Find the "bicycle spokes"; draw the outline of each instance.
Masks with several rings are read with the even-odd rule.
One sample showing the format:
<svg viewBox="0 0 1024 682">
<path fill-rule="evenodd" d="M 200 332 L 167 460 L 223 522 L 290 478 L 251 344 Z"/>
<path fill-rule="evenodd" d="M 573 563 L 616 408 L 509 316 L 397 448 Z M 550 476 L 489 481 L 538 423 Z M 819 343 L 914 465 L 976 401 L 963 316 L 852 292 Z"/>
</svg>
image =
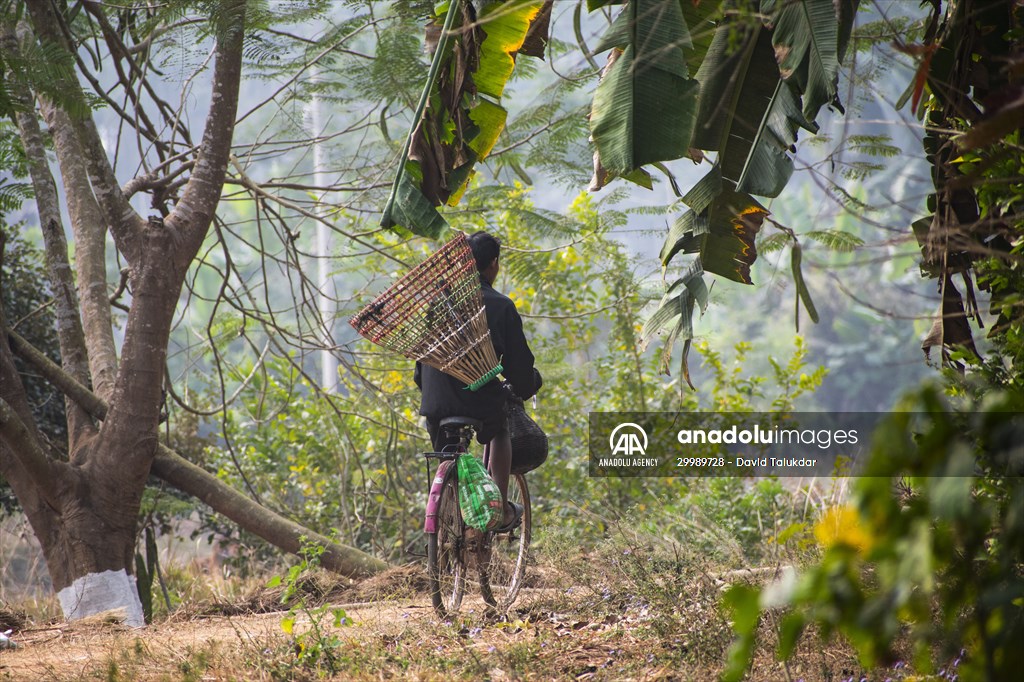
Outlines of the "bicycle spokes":
<svg viewBox="0 0 1024 682">
<path fill-rule="evenodd" d="M 531 525 L 531 513 L 529 496 L 524 476 L 514 475 L 509 479 L 508 500 L 523 506 L 524 511 L 521 525 L 508 533 L 498 534 L 488 534 L 478 553 L 477 560 L 481 593 L 486 603 L 493 607 L 504 610 L 509 608 L 521 589 L 527 564 Z"/>
<path fill-rule="evenodd" d="M 428 535 L 428 570 L 432 601 L 439 615 L 446 616 L 457 611 L 461 604 L 465 582 L 466 550 L 464 527 L 458 506 L 456 486 L 457 484 L 455 468 L 450 468 L 446 474 L 438 502 L 437 519 L 437 532 Z"/>
</svg>

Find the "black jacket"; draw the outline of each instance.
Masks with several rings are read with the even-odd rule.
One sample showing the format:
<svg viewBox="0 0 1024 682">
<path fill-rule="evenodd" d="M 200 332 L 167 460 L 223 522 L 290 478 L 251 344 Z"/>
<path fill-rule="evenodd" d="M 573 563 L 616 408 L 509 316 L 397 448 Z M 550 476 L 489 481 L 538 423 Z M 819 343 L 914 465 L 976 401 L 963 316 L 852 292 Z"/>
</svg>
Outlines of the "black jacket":
<svg viewBox="0 0 1024 682">
<path fill-rule="evenodd" d="M 484 427 L 478 435 L 478 440 L 483 443 L 494 437 L 505 425 L 504 405 L 508 393 L 496 378 L 475 392 L 468 391 L 462 382 L 434 368 L 417 362 L 414 377 L 422 392 L 420 414 L 436 424 L 440 419 L 451 416 L 462 416 L 476 418 L 484 422 Z M 525 400 L 533 396 L 541 388 L 542 378 L 534 366 L 534 357 L 528 346 L 523 330 L 522 320 L 512 300 L 494 290 L 492 286 L 481 279 L 481 284 L 486 316 L 493 346 L 503 367 L 502 374 L 517 395 Z"/>
</svg>

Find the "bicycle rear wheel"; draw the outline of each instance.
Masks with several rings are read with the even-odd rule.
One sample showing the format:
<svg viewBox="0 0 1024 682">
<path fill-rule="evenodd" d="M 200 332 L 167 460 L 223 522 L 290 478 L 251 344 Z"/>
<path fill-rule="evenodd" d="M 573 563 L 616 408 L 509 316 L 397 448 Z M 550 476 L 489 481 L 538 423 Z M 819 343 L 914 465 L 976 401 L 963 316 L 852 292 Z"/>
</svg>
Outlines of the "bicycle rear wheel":
<svg viewBox="0 0 1024 682">
<path fill-rule="evenodd" d="M 527 565 L 532 522 L 529 492 L 524 475 L 514 473 L 509 479 L 508 500 L 523 506 L 524 511 L 521 525 L 509 533 L 501 534 L 487 533 L 478 557 L 478 564 L 481 592 L 486 603 L 502 611 L 507 610 L 515 600 L 523 584 Z"/>
<path fill-rule="evenodd" d="M 451 465 L 446 473 L 438 502 L 437 523 L 436 533 L 428 534 L 428 572 L 431 600 L 438 615 L 443 618 L 459 610 L 465 590 L 466 558 L 466 545 L 463 522 L 458 502 L 456 466 Z"/>
</svg>

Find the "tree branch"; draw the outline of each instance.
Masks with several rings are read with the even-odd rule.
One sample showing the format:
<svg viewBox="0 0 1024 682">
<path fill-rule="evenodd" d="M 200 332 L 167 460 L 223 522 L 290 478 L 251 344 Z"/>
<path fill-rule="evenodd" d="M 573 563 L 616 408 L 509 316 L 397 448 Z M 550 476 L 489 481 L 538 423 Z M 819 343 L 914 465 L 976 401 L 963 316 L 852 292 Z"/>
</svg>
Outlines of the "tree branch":
<svg viewBox="0 0 1024 682">
<path fill-rule="evenodd" d="M 47 537 L 58 519 L 54 513 L 57 487 L 55 479 L 49 476 L 44 477 L 44 488 L 36 485 L 39 476 L 31 472 L 40 470 L 44 464 L 51 461 L 44 454 L 42 460 L 36 459 L 31 469 L 22 462 L 22 453 L 31 458 L 33 450 L 31 444 L 26 450 L 16 450 L 8 445 L 5 429 L 0 428 L 0 474 L 15 492 L 39 537 Z M 28 432 L 28 438 L 35 446 L 36 455 L 40 449 L 41 436 L 36 427 L 21 378 L 15 365 L 11 347 L 0 336 L 0 399 L 15 415 Z M 0 299 L 3 293 L 2 269 L 5 253 L 6 237 L 4 230 L 0 228 Z M 0 305 L 0 335 L 7 328 L 3 307 Z"/>
<path fill-rule="evenodd" d="M 134 265 L 138 257 L 137 251 L 144 222 L 131 206 L 122 192 L 90 114 L 78 114 L 70 111 L 68 116 L 87 159 L 90 180 L 95 196 L 105 215 L 106 220 L 119 250 L 130 264 Z M 60 29 L 61 21 L 49 0 L 26 0 L 35 35 L 41 40 L 59 46 L 71 56 L 76 52 Z M 88 113 L 89 108 L 80 85 L 74 77 L 62 77 L 61 86 L 68 98 L 75 102 L 75 108 Z"/>
<path fill-rule="evenodd" d="M 47 123 L 52 135 L 65 190 L 66 202 L 75 238 L 75 261 L 82 326 L 91 382 L 97 393 L 108 401 L 112 395 L 117 369 L 117 356 L 113 333 L 113 325 L 107 285 L 106 260 L 106 240 L 103 217 L 92 191 L 86 166 L 81 149 L 67 113 L 53 106 L 50 102 L 43 100 L 41 104 Z"/>
<path fill-rule="evenodd" d="M 100 420 L 105 418 L 107 410 L 106 403 L 54 363 L 25 339 L 15 332 L 7 330 L 10 346 L 14 353 L 37 369 L 41 375 L 91 415 Z"/>
<path fill-rule="evenodd" d="M 139 43 L 129 46 L 124 47 L 126 53 L 134 55 L 149 49 L 153 42 L 168 32 L 180 27 L 195 24 L 203 23 L 205 19 L 198 17 L 186 18 L 170 24 L 156 27 Z"/>
<path fill-rule="evenodd" d="M 246 4 L 245 0 L 222 0 L 217 20 L 217 41 L 210 107 L 196 164 L 180 200 L 165 221 L 168 227 L 178 232 L 181 238 L 181 246 L 175 255 L 175 266 L 183 273 L 198 252 L 205 237 L 220 199 L 232 144 L 241 75 L 243 42 Z"/>
<path fill-rule="evenodd" d="M 325 224 L 329 229 L 341 233 L 351 240 L 408 269 L 410 265 L 392 254 L 368 241 L 362 240 L 358 236 L 345 232 L 329 221 L 312 211 L 308 210 L 297 204 L 282 197 L 266 191 L 262 186 L 250 178 L 244 171 L 243 167 L 236 159 L 232 158 L 232 164 L 239 176 L 239 184 L 248 189 L 255 195 L 277 203 L 284 207 L 292 210 L 309 219 Z"/>
<path fill-rule="evenodd" d="M 261 506 L 241 493 L 161 444 L 152 466 L 152 472 L 175 487 L 196 497 L 246 530 L 253 533 L 283 550 L 298 555 L 304 538 L 326 548 L 320 562 L 325 568 L 349 577 L 360 577 L 377 573 L 387 567 L 386 563 L 360 551 L 334 542 Z"/>
<path fill-rule="evenodd" d="M 44 452 L 28 428 L 11 406 L 0 397 L 0 435 L 9 451 L 26 472 L 37 490 L 50 506 L 57 507 L 56 483 L 57 479 L 53 470 L 54 463 Z"/>
<path fill-rule="evenodd" d="M 87 351 L 81 319 L 79 315 L 79 301 L 74 278 L 68 259 L 68 249 L 63 226 L 56 186 L 47 161 L 43 136 L 32 105 L 32 96 L 18 79 L 11 79 L 10 87 L 14 98 L 21 106 L 14 117 L 26 157 L 44 240 L 44 252 L 48 275 L 54 294 L 58 338 L 62 361 L 66 370 L 80 382 L 88 381 Z M 70 444 L 69 449 L 73 450 L 81 438 L 93 435 L 95 430 L 88 415 L 75 404 L 70 402 L 66 406 Z M 0 36 L 4 50 L 16 55 L 21 51 L 13 31 L 6 27 Z"/>
</svg>

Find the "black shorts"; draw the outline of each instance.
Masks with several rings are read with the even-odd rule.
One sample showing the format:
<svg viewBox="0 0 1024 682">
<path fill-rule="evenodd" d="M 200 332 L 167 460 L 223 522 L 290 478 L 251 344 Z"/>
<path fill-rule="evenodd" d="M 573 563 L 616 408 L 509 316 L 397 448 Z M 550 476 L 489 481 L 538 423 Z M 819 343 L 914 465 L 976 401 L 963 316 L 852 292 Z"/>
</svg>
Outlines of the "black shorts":
<svg viewBox="0 0 1024 682">
<path fill-rule="evenodd" d="M 497 419 L 484 421 L 482 427 L 477 433 L 477 441 L 482 444 L 486 444 L 495 438 L 508 431 L 507 417 L 503 414 Z M 445 445 L 457 445 L 457 440 L 448 441 L 445 434 L 439 427 L 439 423 L 427 418 L 426 423 L 428 432 L 435 451 L 442 451 Z"/>
</svg>

